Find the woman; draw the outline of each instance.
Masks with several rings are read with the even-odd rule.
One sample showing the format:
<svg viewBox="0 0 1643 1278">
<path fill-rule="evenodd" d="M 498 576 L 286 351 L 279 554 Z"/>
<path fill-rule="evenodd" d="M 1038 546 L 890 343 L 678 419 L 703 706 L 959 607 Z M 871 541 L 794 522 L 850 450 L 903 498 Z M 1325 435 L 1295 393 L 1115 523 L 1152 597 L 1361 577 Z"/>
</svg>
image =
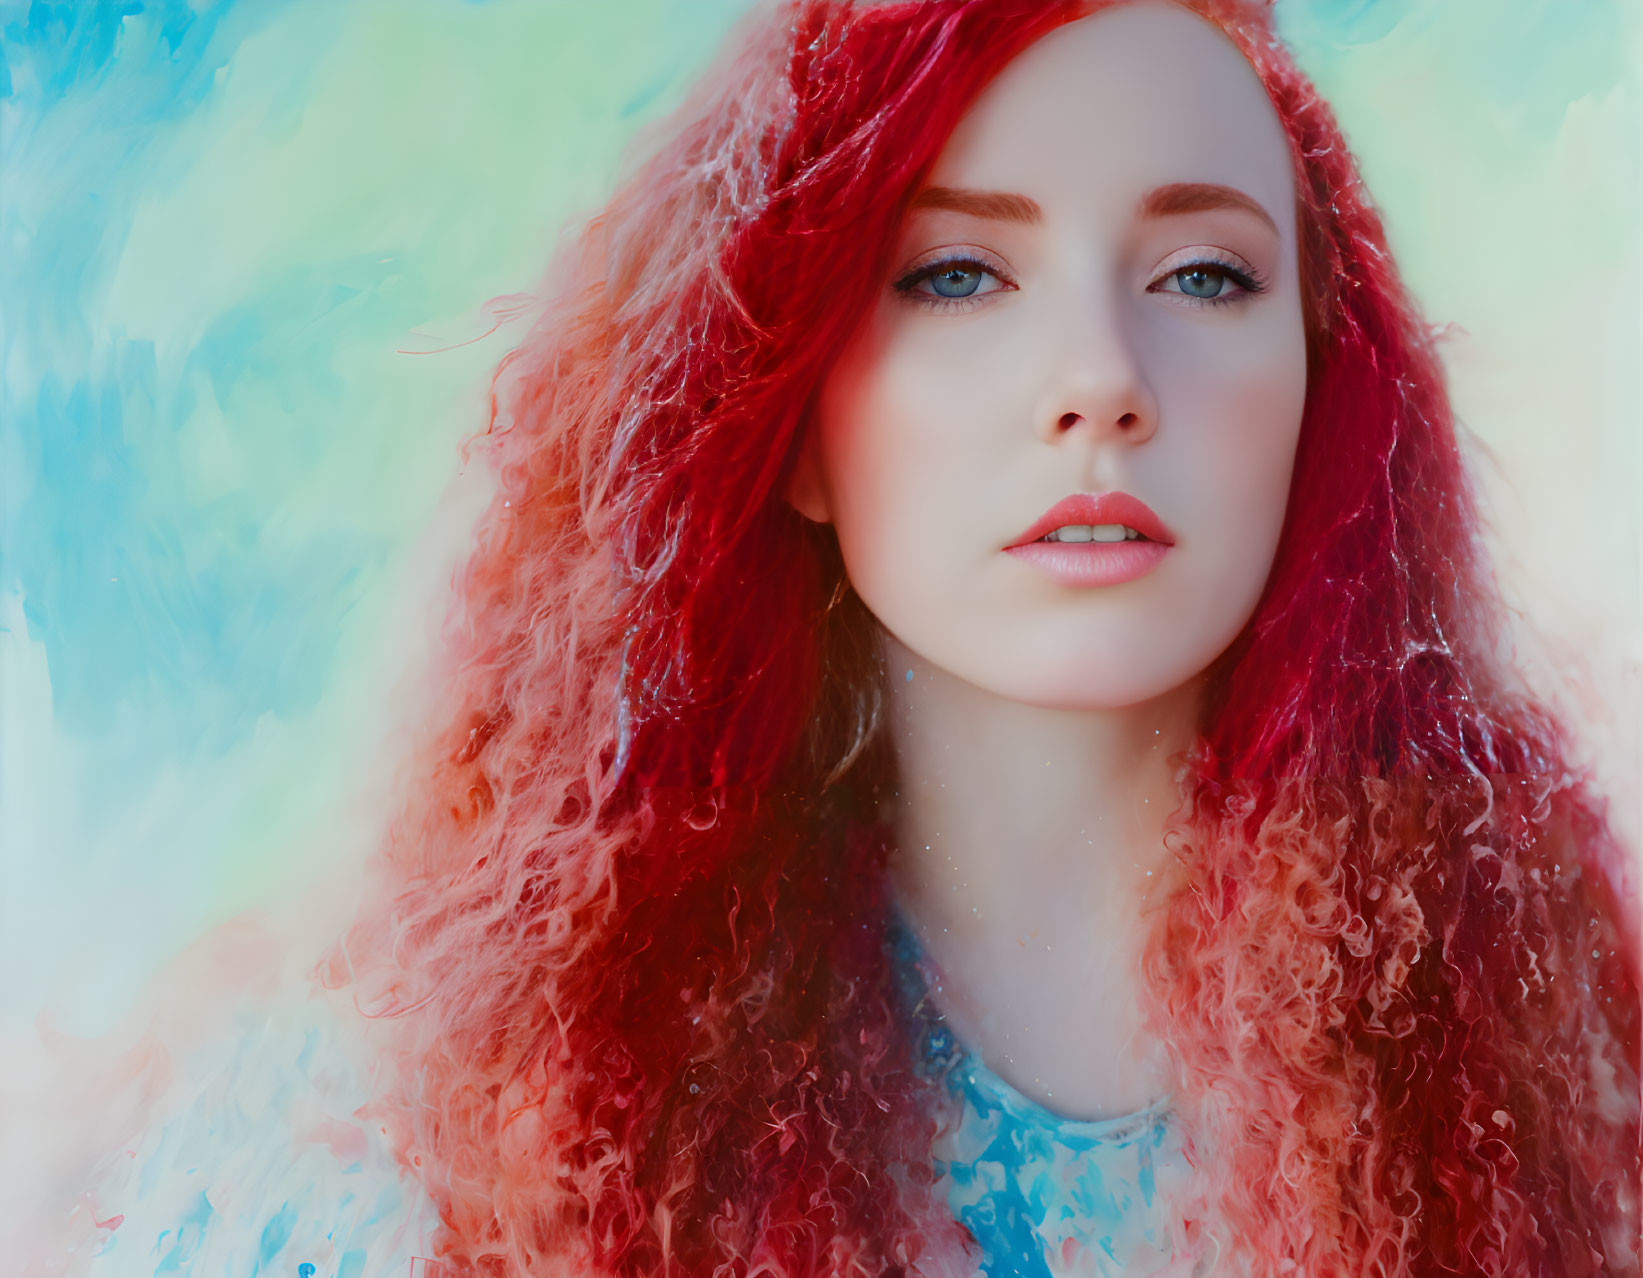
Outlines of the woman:
<svg viewBox="0 0 1643 1278">
<path fill-rule="evenodd" d="M 1625 1273 L 1637 1264 L 1637 951 L 1616 886 L 1622 856 L 1550 717 L 1513 685 L 1436 359 L 1331 117 L 1250 5 L 957 0 L 861 5 L 809 0 L 768 13 L 563 262 L 558 301 L 499 373 L 486 450 L 499 484 L 461 583 L 445 725 L 431 736 L 387 856 L 387 908 L 362 921 L 334 968 L 384 1009 L 399 1052 L 384 1123 L 441 1211 L 441 1256 L 458 1273 L 1306 1273 Z M 1088 1179 L 1135 1157 L 1145 1134 L 1133 1193 L 1097 1205 Z M 1080 1131 L 1112 1147 L 1070 1168 Z"/>
</svg>

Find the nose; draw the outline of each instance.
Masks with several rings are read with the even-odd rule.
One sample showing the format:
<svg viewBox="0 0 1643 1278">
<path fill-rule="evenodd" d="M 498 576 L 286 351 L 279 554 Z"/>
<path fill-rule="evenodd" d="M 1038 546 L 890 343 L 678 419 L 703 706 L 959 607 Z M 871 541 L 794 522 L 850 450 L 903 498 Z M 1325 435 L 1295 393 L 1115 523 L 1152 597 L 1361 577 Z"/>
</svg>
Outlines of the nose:
<svg viewBox="0 0 1643 1278">
<path fill-rule="evenodd" d="M 1051 444 L 1079 435 L 1095 442 L 1143 443 L 1156 433 L 1159 414 L 1157 399 L 1115 307 L 1095 307 L 1086 302 L 1079 317 L 1068 317 L 1057 337 L 1058 353 L 1050 368 L 1034 418 L 1038 437 Z"/>
</svg>

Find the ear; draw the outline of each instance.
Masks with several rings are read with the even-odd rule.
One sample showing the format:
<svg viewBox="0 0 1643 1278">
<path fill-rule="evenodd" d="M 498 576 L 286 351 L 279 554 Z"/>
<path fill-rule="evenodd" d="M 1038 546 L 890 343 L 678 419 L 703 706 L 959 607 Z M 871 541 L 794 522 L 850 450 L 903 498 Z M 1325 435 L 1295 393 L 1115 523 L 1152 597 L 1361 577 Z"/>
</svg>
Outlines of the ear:
<svg viewBox="0 0 1643 1278">
<path fill-rule="evenodd" d="M 831 522 L 831 511 L 813 430 L 805 429 L 794 467 L 783 494 L 787 502 L 804 517 L 814 522 L 824 524 Z"/>
</svg>

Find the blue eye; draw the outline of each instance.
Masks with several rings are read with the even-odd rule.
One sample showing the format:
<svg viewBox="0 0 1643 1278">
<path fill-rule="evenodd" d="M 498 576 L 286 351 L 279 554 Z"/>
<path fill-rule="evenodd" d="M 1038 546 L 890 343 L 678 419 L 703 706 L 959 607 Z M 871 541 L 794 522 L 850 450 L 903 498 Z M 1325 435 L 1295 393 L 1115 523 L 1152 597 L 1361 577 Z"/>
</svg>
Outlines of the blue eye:
<svg viewBox="0 0 1643 1278">
<path fill-rule="evenodd" d="M 1242 270 L 1228 263 L 1207 260 L 1193 262 L 1169 272 L 1154 285 L 1150 291 L 1178 293 L 1195 302 L 1206 304 L 1227 304 L 1266 290 L 1265 281 L 1251 271 Z"/>
<path fill-rule="evenodd" d="M 894 283 L 893 289 L 912 300 L 939 307 L 946 303 L 966 302 L 1009 287 L 997 270 L 978 260 L 968 257 L 953 257 L 939 260 L 915 269 Z"/>
<path fill-rule="evenodd" d="M 1201 266 L 1176 272 L 1175 276 L 1182 292 L 1195 297 L 1210 298 L 1219 295 L 1229 281 L 1225 272 Z"/>
<path fill-rule="evenodd" d="M 926 278 L 934 295 L 945 297 L 964 297 L 973 294 L 980 286 L 986 272 L 975 267 L 963 264 L 954 264 L 939 272 Z"/>
</svg>

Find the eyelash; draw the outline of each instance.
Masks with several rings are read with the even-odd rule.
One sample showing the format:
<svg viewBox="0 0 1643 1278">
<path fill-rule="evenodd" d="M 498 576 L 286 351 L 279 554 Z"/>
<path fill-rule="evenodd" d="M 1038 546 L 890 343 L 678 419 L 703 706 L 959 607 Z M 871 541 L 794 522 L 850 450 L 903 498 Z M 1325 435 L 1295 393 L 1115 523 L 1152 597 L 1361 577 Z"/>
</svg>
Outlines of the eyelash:
<svg viewBox="0 0 1643 1278">
<path fill-rule="evenodd" d="M 968 310 L 994 292 L 1013 291 L 1016 285 L 998 266 L 971 255 L 959 254 L 930 262 L 913 269 L 893 283 L 893 289 L 911 303 L 933 310 L 950 312 Z M 1237 303 L 1267 290 L 1267 282 L 1261 274 L 1221 258 L 1205 257 L 1185 262 L 1166 272 L 1147 287 L 1149 292 L 1172 292 L 1193 306 L 1214 307 Z M 945 298 L 915 291 L 918 284 L 953 268 L 969 268 L 999 280 L 1006 288 L 955 298 Z M 1238 286 L 1239 291 L 1211 298 L 1196 297 L 1179 290 L 1162 290 L 1159 285 L 1182 274 L 1204 268 L 1219 273 Z"/>
<path fill-rule="evenodd" d="M 1148 287 L 1148 291 L 1173 292 L 1191 305 L 1213 307 L 1239 303 L 1266 291 L 1268 286 L 1266 279 L 1252 268 L 1245 268 L 1223 258 L 1204 257 L 1180 264 L 1163 274 Z M 1181 291 L 1161 289 L 1157 286 L 1182 274 L 1205 268 L 1219 274 L 1238 286 L 1239 291 L 1210 298 L 1195 297 Z"/>
<path fill-rule="evenodd" d="M 942 273 L 957 268 L 969 268 L 999 280 L 1006 288 L 991 292 L 1009 291 L 1015 289 L 1015 283 L 997 265 L 970 254 L 958 254 L 938 259 L 914 268 L 891 285 L 901 296 L 913 304 L 940 311 L 969 310 L 992 292 L 953 298 L 945 298 L 916 291 L 917 285 Z"/>
</svg>

